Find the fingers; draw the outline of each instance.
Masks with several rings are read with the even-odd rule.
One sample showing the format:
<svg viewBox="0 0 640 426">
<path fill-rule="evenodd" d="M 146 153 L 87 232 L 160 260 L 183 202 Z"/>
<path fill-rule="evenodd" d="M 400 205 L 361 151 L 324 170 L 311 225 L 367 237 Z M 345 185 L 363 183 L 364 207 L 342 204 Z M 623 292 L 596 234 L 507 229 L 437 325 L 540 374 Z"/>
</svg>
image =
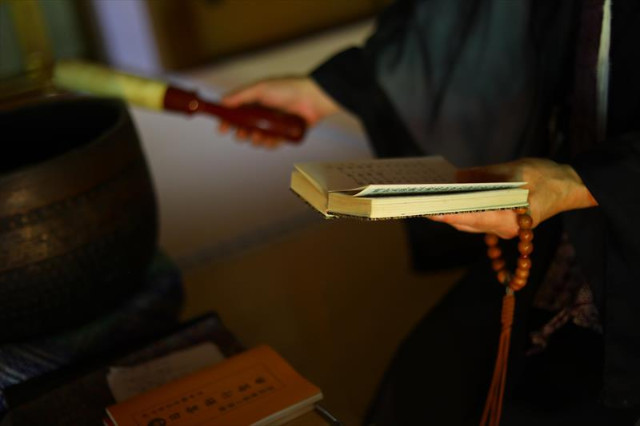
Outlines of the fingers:
<svg viewBox="0 0 640 426">
<path fill-rule="evenodd" d="M 224 96 L 221 100 L 221 104 L 230 107 L 238 107 L 244 105 L 259 103 L 257 104 L 269 105 L 269 83 L 264 81 L 249 85 L 234 91 Z M 259 131 L 254 131 L 244 128 L 236 128 L 235 133 L 235 139 L 240 142 L 249 141 L 256 147 L 275 148 L 281 144 L 282 140 L 265 134 Z M 221 121 L 218 128 L 221 133 L 225 134 L 235 128 L 229 122 Z"/>
<path fill-rule="evenodd" d="M 262 80 L 234 91 L 224 96 L 220 101 L 224 106 L 235 108 L 244 105 L 260 105 L 298 115 L 310 126 L 332 111 L 326 107 L 320 89 L 310 90 L 316 87 L 309 77 L 305 76 L 301 77 L 285 77 Z M 239 140 L 250 140 L 253 145 L 271 148 L 281 145 L 282 140 L 257 131 L 237 128 L 235 137 Z M 222 133 L 226 133 L 234 127 L 226 123 L 220 123 L 219 128 Z"/>
<path fill-rule="evenodd" d="M 247 129 L 241 128 L 237 128 L 233 137 L 239 142 L 251 141 L 252 146 L 270 148 L 268 149 L 279 147 L 283 142 L 283 140 L 272 136 L 267 135 L 259 131 L 250 131 Z M 233 128 L 228 122 L 221 122 L 218 127 L 219 132 L 223 134 L 229 133 Z"/>
<path fill-rule="evenodd" d="M 250 134 L 248 130 L 241 128 L 237 128 L 235 136 L 237 140 L 251 139 L 249 138 Z"/>
<path fill-rule="evenodd" d="M 236 90 L 225 95 L 220 102 L 224 105 L 230 107 L 237 107 L 244 104 L 253 103 L 262 101 L 263 86 L 260 82 L 252 85 Z"/>
<path fill-rule="evenodd" d="M 518 230 L 515 213 L 510 210 L 502 210 L 498 211 L 494 211 L 467 213 L 448 214 L 426 217 L 437 222 L 445 223 L 461 231 L 475 233 L 486 233 L 488 232 L 496 234 L 502 238 L 507 239 L 514 238 L 517 234 Z"/>
<path fill-rule="evenodd" d="M 471 183 L 478 182 L 498 182 L 509 181 L 512 176 L 509 170 L 505 167 L 492 166 L 490 167 L 481 167 L 462 169 L 456 171 L 456 180 L 459 182 Z"/>
<path fill-rule="evenodd" d="M 228 133 L 231 128 L 231 126 L 228 122 L 224 121 L 220 121 L 218 128 L 218 131 L 223 134 L 224 134 Z"/>
<path fill-rule="evenodd" d="M 457 225 L 453 224 L 450 226 L 452 226 L 459 231 L 471 233 L 484 233 L 484 231 L 478 229 L 470 226 L 462 225 Z"/>
<path fill-rule="evenodd" d="M 278 146 L 282 143 L 282 140 L 275 137 L 269 136 L 264 134 L 260 132 L 253 132 L 250 137 L 251 141 L 254 146 L 262 146 L 268 148 L 274 148 Z"/>
<path fill-rule="evenodd" d="M 240 142 L 249 141 L 251 142 L 253 146 L 259 147 L 263 147 L 271 149 L 280 146 L 283 142 L 283 140 L 276 137 L 270 136 L 258 131 L 249 131 L 248 129 L 238 128 L 234 136 L 236 140 Z M 227 121 L 221 121 L 218 126 L 218 131 L 223 134 L 227 134 L 234 128 Z"/>
</svg>

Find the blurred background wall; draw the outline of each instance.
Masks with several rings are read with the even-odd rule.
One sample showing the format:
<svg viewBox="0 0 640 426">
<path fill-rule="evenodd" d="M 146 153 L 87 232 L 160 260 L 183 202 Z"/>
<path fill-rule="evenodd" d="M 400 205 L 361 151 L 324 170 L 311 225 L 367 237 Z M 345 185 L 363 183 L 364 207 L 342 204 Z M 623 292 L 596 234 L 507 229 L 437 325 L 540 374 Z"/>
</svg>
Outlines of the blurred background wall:
<svg viewBox="0 0 640 426">
<path fill-rule="evenodd" d="M 337 26 L 370 16 L 378 12 L 388 0 L 259 0 L 148 0 L 140 2 L 115 2 L 92 0 L 105 42 L 109 59 L 123 66 L 137 65 L 138 58 L 126 53 L 120 44 L 112 46 L 111 41 L 133 39 L 135 46 L 149 45 L 143 50 L 154 53 L 155 58 L 148 58 L 149 64 L 139 64 L 151 67 L 154 59 L 162 69 L 179 69 L 197 65 L 233 54 L 272 45 L 304 35 Z M 121 31 L 124 23 L 121 19 L 111 19 L 115 14 L 132 18 L 143 24 L 135 34 L 130 32 L 126 35 Z"/>
<path fill-rule="evenodd" d="M 118 66 L 148 71 L 173 70 L 197 66 L 232 55 L 269 46 L 309 34 L 373 16 L 391 0 L 117 0 L 1 0 L 0 5 L 0 77 L 4 78 L 19 73 L 32 61 L 36 48 L 43 51 L 39 54 L 62 58 L 79 57 L 96 59 Z"/>
</svg>

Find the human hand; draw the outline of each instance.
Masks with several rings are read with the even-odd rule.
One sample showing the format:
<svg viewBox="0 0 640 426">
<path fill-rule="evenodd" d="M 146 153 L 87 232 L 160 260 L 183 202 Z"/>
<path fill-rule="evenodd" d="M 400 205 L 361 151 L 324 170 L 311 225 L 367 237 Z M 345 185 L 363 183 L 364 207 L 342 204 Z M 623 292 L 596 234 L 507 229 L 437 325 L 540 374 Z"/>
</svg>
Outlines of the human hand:
<svg viewBox="0 0 640 426">
<path fill-rule="evenodd" d="M 529 189 L 529 214 L 532 218 L 534 227 L 543 221 L 557 214 L 565 211 L 595 206 L 599 205 L 573 168 L 568 165 L 560 164 L 550 160 L 537 158 L 525 158 L 516 161 L 484 167 L 473 168 L 460 170 L 457 177 L 459 182 L 522 181 L 528 182 L 524 187 Z M 483 212 L 451 214 L 427 217 L 433 221 L 446 223 L 461 231 L 476 233 L 492 233 L 506 239 L 515 237 L 518 232 L 515 213 L 511 210 L 499 210 Z"/>
<path fill-rule="evenodd" d="M 309 77 L 289 77 L 268 79 L 257 82 L 236 90 L 224 96 L 220 102 L 224 105 L 230 107 L 237 107 L 241 105 L 255 103 L 299 115 L 311 126 L 325 117 L 338 112 L 339 106 Z M 254 145 L 270 148 L 278 146 L 283 140 L 265 135 L 258 131 L 251 131 L 239 127 L 236 131 L 236 138 L 240 140 L 250 139 Z M 231 130 L 231 125 L 224 121 L 220 123 L 219 129 L 223 134 Z"/>
</svg>

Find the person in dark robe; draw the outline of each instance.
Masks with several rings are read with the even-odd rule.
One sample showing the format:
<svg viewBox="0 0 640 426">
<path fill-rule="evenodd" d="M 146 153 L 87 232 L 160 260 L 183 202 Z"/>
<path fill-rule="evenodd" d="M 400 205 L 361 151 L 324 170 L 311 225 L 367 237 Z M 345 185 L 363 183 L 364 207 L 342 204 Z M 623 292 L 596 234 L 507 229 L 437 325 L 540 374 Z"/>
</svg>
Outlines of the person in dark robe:
<svg viewBox="0 0 640 426">
<path fill-rule="evenodd" d="M 342 108 L 360 117 L 377 156 L 388 157 L 440 154 L 463 169 L 463 177 L 474 180 L 489 176 L 528 181 L 530 208 L 535 227 L 535 248 L 528 286 L 518 293 L 502 425 L 633 425 L 640 420 L 640 225 L 640 98 L 640 3 L 636 0 L 398 0 L 379 17 L 376 30 L 363 47 L 353 47 L 334 56 L 307 76 L 265 80 L 230 93 L 223 101 L 230 106 L 256 101 L 302 115 L 311 125 Z M 365 423 L 372 425 L 478 425 L 489 383 L 500 329 L 500 299 L 504 290 L 497 282 L 488 260 L 477 260 L 451 292 L 426 316 L 400 346 L 381 384 Z M 439 216 L 430 219 L 469 233 L 494 233 L 509 239 L 517 234 L 515 212 L 502 211 Z M 278 141 L 238 129 L 238 136 L 269 147 Z M 504 253 L 518 254 L 512 239 L 504 246 Z M 421 244 L 438 247 L 427 231 Z"/>
</svg>

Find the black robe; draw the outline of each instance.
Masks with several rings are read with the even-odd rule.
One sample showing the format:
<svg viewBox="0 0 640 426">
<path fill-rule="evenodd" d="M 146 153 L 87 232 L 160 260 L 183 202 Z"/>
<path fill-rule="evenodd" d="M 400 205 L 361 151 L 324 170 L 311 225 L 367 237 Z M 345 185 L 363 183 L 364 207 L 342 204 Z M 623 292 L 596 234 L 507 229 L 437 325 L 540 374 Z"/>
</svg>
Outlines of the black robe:
<svg viewBox="0 0 640 426">
<path fill-rule="evenodd" d="M 380 16 L 376 31 L 363 47 L 354 47 L 336 55 L 314 71 L 311 76 L 327 93 L 362 120 L 374 148 L 379 156 L 399 156 L 441 154 L 460 167 L 498 163 L 526 156 L 548 157 L 561 162 L 572 164 L 598 202 L 599 207 L 565 213 L 562 219 L 591 285 L 604 327 L 603 401 L 608 407 L 640 406 L 640 226 L 633 225 L 640 215 L 640 4 L 635 0 L 613 0 L 607 138 L 596 147 L 571 152 L 559 139 L 549 137 L 549 120 L 554 111 L 564 117 L 573 72 L 579 1 L 431 0 L 399 0 Z M 554 248 L 551 242 L 547 247 L 536 245 L 536 252 L 552 252 Z"/>
</svg>

